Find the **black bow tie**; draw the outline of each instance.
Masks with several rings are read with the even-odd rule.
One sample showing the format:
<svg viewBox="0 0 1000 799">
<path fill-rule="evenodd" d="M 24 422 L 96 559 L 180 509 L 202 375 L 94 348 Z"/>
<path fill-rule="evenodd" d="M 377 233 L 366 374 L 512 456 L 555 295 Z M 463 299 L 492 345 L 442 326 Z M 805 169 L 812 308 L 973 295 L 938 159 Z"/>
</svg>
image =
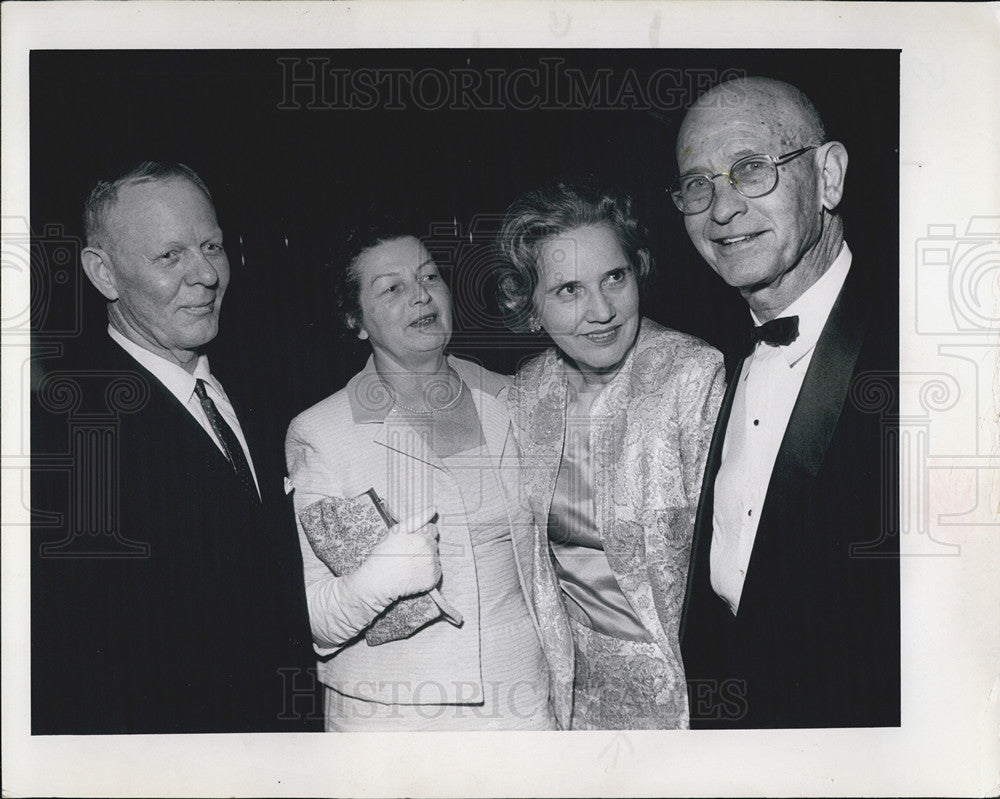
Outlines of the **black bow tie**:
<svg viewBox="0 0 1000 799">
<path fill-rule="evenodd" d="M 798 336 L 798 316 L 776 318 L 762 325 L 754 327 L 750 333 L 750 350 L 759 342 L 763 342 L 773 346 L 783 346 L 792 343 Z"/>
</svg>

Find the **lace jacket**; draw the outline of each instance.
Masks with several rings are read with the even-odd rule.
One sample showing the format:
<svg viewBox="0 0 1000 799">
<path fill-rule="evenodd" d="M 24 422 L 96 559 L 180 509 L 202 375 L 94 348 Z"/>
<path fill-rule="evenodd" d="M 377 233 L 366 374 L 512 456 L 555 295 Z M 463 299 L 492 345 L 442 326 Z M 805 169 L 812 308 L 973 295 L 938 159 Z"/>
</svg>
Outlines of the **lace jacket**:
<svg viewBox="0 0 1000 799">
<path fill-rule="evenodd" d="M 676 706 L 677 727 L 687 727 L 688 709 L 678 636 L 689 561 L 693 528 L 706 458 L 725 383 L 722 355 L 700 340 L 643 319 L 635 344 L 619 372 L 593 402 L 590 418 L 590 443 L 597 524 L 609 564 L 632 608 L 675 669 L 660 699 Z M 535 577 L 549 590 L 556 580 L 544 538 L 565 439 L 569 366 L 556 348 L 549 348 L 518 372 L 507 402 L 520 451 L 523 489 L 536 520 Z M 557 695 L 572 691 L 574 663 L 571 654 L 553 667 Z M 550 619 L 545 626 L 569 637 L 568 623 Z M 629 681 L 629 664 L 624 664 L 623 680 Z"/>
</svg>

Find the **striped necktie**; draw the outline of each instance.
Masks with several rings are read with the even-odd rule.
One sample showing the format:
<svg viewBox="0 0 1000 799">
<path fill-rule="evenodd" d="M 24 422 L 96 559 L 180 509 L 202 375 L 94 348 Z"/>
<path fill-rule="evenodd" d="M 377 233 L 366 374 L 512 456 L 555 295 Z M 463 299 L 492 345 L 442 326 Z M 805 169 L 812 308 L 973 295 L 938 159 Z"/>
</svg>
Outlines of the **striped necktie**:
<svg viewBox="0 0 1000 799">
<path fill-rule="evenodd" d="M 208 395 L 203 379 L 196 379 L 195 392 L 214 432 L 223 446 L 223 450 L 237 475 L 243 488 L 259 501 L 259 497 L 250 467 L 242 447 L 231 427 L 223 418 L 214 402 Z"/>
</svg>

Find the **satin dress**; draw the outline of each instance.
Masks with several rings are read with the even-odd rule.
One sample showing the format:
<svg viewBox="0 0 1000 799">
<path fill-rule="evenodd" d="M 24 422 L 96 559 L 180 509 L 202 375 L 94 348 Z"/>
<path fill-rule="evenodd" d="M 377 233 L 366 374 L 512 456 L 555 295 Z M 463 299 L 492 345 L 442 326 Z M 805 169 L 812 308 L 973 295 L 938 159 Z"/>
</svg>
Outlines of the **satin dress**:
<svg viewBox="0 0 1000 799">
<path fill-rule="evenodd" d="M 573 635 L 575 652 L 574 701 L 571 729 L 657 729 L 674 726 L 674 722 L 655 699 L 672 670 L 650 631 L 644 626 L 622 591 L 606 557 L 600 531 L 596 525 L 593 468 L 589 448 L 589 408 L 599 391 L 568 392 L 565 442 L 548 521 L 549 544 Z M 627 672 L 633 677 L 626 682 L 622 676 Z M 633 679 L 639 665 L 640 680 Z"/>
</svg>

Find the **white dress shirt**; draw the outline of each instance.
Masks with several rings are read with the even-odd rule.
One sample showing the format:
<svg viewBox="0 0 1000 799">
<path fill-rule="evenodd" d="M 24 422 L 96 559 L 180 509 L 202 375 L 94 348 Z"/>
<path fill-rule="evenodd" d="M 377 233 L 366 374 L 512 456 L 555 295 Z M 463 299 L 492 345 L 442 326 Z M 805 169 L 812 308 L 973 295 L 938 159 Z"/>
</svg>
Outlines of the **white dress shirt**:
<svg viewBox="0 0 1000 799">
<path fill-rule="evenodd" d="M 711 584 L 716 593 L 725 600 L 733 613 L 737 613 L 762 509 L 776 458 L 817 342 L 848 274 L 851 262 L 851 252 L 845 243 L 834 262 L 819 280 L 779 315 L 799 317 L 799 336 L 786 346 L 775 346 L 759 342 L 744 363 L 736 389 L 724 441 L 720 467 L 716 477 L 710 562 Z M 755 324 L 761 323 L 751 312 Z"/>
<path fill-rule="evenodd" d="M 157 355 L 133 342 L 109 325 L 108 330 L 110 337 L 164 385 L 179 401 L 208 434 L 223 454 L 227 452 L 216 435 L 195 392 L 196 380 L 204 380 L 207 394 L 211 397 L 223 419 L 232 429 L 244 452 L 259 493 L 259 484 L 247 443 L 231 402 L 220 383 L 210 372 L 208 358 L 205 354 L 199 355 L 193 375 L 180 366 Z"/>
</svg>

